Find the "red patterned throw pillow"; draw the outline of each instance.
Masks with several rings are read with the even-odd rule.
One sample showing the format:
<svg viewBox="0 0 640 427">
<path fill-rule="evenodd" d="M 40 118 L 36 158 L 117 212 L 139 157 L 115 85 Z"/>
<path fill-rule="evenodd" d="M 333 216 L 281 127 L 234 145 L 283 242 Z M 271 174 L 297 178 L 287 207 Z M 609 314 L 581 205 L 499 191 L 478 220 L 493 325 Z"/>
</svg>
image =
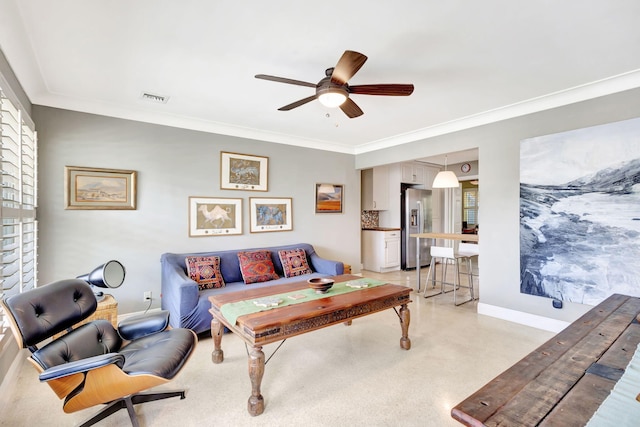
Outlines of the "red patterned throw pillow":
<svg viewBox="0 0 640 427">
<path fill-rule="evenodd" d="M 245 284 L 261 282 L 278 279 L 279 277 L 275 272 L 275 270 L 269 250 L 257 250 L 259 251 L 239 252 L 237 254 L 239 261 L 241 273 Z"/>
<path fill-rule="evenodd" d="M 220 257 L 216 256 L 206 257 L 190 256 L 185 258 L 185 263 L 187 267 L 187 273 L 190 278 L 198 283 L 199 290 L 218 288 L 225 287 L 225 283 L 222 275 L 220 271 Z"/>
<path fill-rule="evenodd" d="M 291 250 L 282 250 L 278 252 L 280 260 L 282 264 L 285 276 L 286 277 L 291 277 L 309 274 L 313 272 L 308 264 L 306 254 L 302 248 Z"/>
</svg>

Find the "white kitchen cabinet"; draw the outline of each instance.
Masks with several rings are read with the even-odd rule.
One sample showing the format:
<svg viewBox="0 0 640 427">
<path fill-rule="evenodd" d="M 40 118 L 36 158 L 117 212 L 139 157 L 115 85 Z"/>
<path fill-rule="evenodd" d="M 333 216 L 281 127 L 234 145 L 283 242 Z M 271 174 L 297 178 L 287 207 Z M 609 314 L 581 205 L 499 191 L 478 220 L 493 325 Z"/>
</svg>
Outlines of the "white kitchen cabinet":
<svg viewBox="0 0 640 427">
<path fill-rule="evenodd" d="M 384 261 L 383 268 L 390 268 L 397 271 L 400 267 L 400 231 L 395 232 L 385 232 L 385 237 L 384 241 L 385 245 L 384 250 Z"/>
<path fill-rule="evenodd" d="M 362 171 L 362 210 L 385 210 L 389 209 L 389 177 L 388 166 L 380 166 L 372 169 L 367 169 Z"/>
<path fill-rule="evenodd" d="M 425 171 L 425 181 L 424 185 L 425 185 L 424 189 L 432 189 L 433 182 L 440 169 L 432 167 L 426 166 L 424 167 Z"/>
<path fill-rule="evenodd" d="M 418 163 L 402 163 L 401 168 L 401 179 L 403 183 L 407 183 L 411 184 L 422 185 L 426 184 L 425 177 L 426 179 L 426 170 L 425 166 Z"/>
<path fill-rule="evenodd" d="M 366 270 L 383 273 L 400 269 L 400 230 L 362 230 L 362 256 L 363 268 Z"/>
</svg>

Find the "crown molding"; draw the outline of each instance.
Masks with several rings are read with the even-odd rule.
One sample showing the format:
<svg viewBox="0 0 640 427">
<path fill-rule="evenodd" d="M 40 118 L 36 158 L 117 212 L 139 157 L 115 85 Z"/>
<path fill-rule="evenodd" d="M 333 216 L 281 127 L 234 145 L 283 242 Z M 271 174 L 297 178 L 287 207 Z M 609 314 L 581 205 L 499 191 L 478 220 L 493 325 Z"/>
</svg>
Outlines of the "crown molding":
<svg viewBox="0 0 640 427">
<path fill-rule="evenodd" d="M 530 114 L 555 108 L 640 87 L 640 69 L 632 71 L 571 88 L 523 101 L 429 127 L 395 136 L 359 145 L 355 149 L 354 154 L 361 154 L 455 132 Z"/>
</svg>

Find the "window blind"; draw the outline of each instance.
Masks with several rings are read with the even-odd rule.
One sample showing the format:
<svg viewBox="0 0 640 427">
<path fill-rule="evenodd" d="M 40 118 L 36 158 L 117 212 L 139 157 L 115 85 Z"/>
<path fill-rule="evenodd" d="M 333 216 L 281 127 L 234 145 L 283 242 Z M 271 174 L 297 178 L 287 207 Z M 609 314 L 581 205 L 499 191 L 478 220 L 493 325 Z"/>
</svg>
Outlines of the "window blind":
<svg viewBox="0 0 640 427">
<path fill-rule="evenodd" d="M 0 86 L 0 132 L 2 191 L 2 203 L 0 207 L 0 214 L 2 221 L 2 242 L 0 250 L 0 298 L 35 288 L 37 281 L 37 222 L 36 218 L 37 196 L 37 134 L 31 120 L 10 99 Z M 0 334 L 4 334 L 5 318 L 0 311 Z"/>
<path fill-rule="evenodd" d="M 463 195 L 463 219 L 469 226 L 478 224 L 477 216 L 478 212 L 477 195 L 477 189 L 465 189 Z"/>
</svg>

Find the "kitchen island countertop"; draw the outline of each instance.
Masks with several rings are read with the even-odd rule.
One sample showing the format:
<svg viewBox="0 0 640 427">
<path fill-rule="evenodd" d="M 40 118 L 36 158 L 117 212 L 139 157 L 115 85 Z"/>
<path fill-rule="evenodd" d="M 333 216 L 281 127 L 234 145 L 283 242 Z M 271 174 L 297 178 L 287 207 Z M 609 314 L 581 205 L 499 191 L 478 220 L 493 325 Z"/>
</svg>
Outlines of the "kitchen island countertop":
<svg viewBox="0 0 640 427">
<path fill-rule="evenodd" d="M 401 231 L 401 228 L 387 227 L 369 227 L 365 228 L 362 228 L 363 231 L 367 230 L 374 231 Z"/>
</svg>

